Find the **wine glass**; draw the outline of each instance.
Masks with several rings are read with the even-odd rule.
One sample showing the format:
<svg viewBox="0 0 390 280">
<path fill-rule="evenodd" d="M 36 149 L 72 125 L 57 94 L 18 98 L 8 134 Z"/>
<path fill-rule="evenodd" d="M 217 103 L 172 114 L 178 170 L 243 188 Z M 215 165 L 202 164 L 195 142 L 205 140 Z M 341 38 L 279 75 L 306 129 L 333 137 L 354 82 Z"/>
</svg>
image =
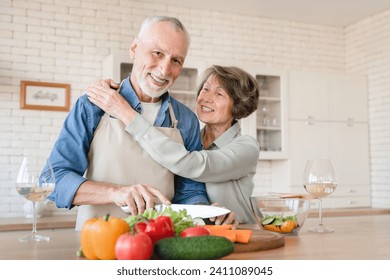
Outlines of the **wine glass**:
<svg viewBox="0 0 390 280">
<path fill-rule="evenodd" d="M 334 192 L 337 185 L 336 183 L 336 179 L 334 170 L 330 160 L 328 159 L 317 159 L 313 160 L 308 160 L 306 166 L 303 177 L 304 186 L 306 191 L 318 199 L 319 203 L 319 224 L 313 228 L 309 229 L 310 232 L 325 233 L 334 232 L 334 229 L 326 228 L 322 223 L 322 198 L 327 196 Z"/>
<path fill-rule="evenodd" d="M 16 189 L 19 194 L 28 200 L 32 201 L 33 218 L 32 233 L 31 235 L 18 239 L 22 242 L 49 241 L 50 237 L 37 234 L 36 223 L 36 214 L 37 204 L 41 201 L 45 200 L 54 189 L 55 183 L 53 170 L 49 161 L 36 156 L 29 157 L 24 157 L 20 166 L 16 182 Z"/>
</svg>

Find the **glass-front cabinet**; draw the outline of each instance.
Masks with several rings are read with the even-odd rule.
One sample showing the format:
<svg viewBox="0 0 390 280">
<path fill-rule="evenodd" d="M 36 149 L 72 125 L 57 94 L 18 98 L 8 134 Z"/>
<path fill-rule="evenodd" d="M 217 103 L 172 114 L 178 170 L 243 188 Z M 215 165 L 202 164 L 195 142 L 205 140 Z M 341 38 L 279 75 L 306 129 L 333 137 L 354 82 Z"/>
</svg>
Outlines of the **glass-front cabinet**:
<svg viewBox="0 0 390 280">
<path fill-rule="evenodd" d="M 260 150 L 263 152 L 279 152 L 282 150 L 281 141 L 281 107 L 280 84 L 280 77 L 274 76 L 257 75 L 256 78 L 259 84 L 260 92 L 259 104 L 256 116 L 257 125 L 256 128 L 256 135 L 260 145 Z"/>
<path fill-rule="evenodd" d="M 196 113 L 196 94 L 197 84 L 198 70 L 194 68 L 183 68 L 179 76 L 169 91 L 170 95 L 189 107 L 192 111 Z"/>
<path fill-rule="evenodd" d="M 241 122 L 243 133 L 248 134 L 256 138 L 260 146 L 260 154 L 259 159 L 264 160 L 285 159 L 288 157 L 287 144 L 287 117 L 286 112 L 287 108 L 286 93 L 286 75 L 282 72 L 270 72 L 253 74 L 259 85 L 260 92 L 259 103 L 256 112 Z"/>
</svg>

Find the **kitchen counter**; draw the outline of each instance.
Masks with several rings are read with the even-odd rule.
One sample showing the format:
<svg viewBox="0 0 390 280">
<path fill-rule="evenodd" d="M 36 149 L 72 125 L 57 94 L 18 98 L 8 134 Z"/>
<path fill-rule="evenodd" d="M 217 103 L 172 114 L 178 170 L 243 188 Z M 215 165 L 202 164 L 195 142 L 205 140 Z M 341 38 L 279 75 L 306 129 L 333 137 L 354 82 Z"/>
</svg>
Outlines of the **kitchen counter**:
<svg viewBox="0 0 390 280">
<path fill-rule="evenodd" d="M 377 215 L 347 216 L 339 217 L 325 217 L 323 221 L 326 226 L 335 228 L 335 232 L 326 234 L 317 234 L 306 231 L 318 222 L 318 218 L 309 218 L 298 235 L 285 237 L 285 246 L 265 251 L 246 253 L 238 253 L 232 254 L 224 258 L 225 260 L 238 259 L 254 259 L 277 260 L 289 259 L 302 260 L 314 259 L 339 260 L 390 260 L 390 214 L 379 214 Z M 21 243 L 16 239 L 29 234 L 31 230 L 5 231 L 0 231 L 0 259 L 20 260 L 18 259 L 38 259 L 69 260 L 74 260 L 78 259 L 76 252 L 79 247 L 79 233 L 72 228 L 56 228 L 52 229 L 39 229 L 38 232 L 51 237 L 50 242 L 38 243 Z"/>
<path fill-rule="evenodd" d="M 350 216 L 380 215 L 389 214 L 390 216 L 390 209 L 362 208 L 342 208 L 338 209 L 323 209 L 323 217 L 325 218 L 329 217 Z M 71 228 L 74 228 L 76 223 L 76 214 L 71 214 L 69 215 L 45 216 L 37 219 L 37 228 L 42 229 Z M 31 229 L 32 218 L 5 218 L 0 220 L 0 231 L 21 230 L 27 230 Z M 318 216 L 318 211 L 314 210 L 309 212 L 309 217 L 313 218 Z"/>
</svg>

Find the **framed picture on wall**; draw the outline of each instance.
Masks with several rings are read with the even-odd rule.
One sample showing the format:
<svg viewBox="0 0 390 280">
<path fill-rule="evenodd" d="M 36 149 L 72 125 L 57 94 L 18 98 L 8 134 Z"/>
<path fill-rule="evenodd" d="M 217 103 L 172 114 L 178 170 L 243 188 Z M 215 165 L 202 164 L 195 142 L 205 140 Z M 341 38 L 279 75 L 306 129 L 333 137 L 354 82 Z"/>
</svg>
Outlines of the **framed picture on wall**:
<svg viewBox="0 0 390 280">
<path fill-rule="evenodd" d="M 69 111 L 70 105 L 70 84 L 54 83 L 45 82 L 27 81 L 21 81 L 20 98 L 20 108 L 23 109 L 48 110 L 53 111 Z"/>
</svg>

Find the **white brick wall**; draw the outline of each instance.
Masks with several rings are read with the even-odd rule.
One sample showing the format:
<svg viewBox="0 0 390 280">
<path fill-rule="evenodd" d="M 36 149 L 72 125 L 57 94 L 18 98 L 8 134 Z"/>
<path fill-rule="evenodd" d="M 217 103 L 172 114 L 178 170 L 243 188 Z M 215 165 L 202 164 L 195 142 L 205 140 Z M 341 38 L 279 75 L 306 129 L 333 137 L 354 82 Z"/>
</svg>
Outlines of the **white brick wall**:
<svg viewBox="0 0 390 280">
<path fill-rule="evenodd" d="M 13 217 L 22 216 L 22 201 L 14 189 L 15 172 L 22 156 L 31 152 L 40 152 L 48 155 L 67 113 L 19 109 L 19 85 L 21 80 L 31 80 L 72 84 L 71 105 L 79 97 L 84 87 L 101 76 L 102 70 L 101 64 L 104 58 L 114 50 L 127 50 L 131 41 L 144 17 L 154 14 L 166 14 L 180 18 L 192 35 L 192 44 L 189 57 L 194 60 L 199 59 L 207 65 L 214 63 L 229 64 L 251 68 L 271 67 L 287 69 L 312 69 L 336 72 L 345 71 L 345 30 L 338 28 L 207 11 L 142 3 L 138 1 L 74 0 L 62 1 L 28 0 L 2 0 L 0 4 L 0 158 L 0 217 Z M 351 42 L 347 49 L 347 60 L 348 70 L 365 72 L 370 71 L 370 84 L 376 88 L 374 93 L 370 91 L 370 116 L 375 122 L 371 132 L 373 140 L 372 151 L 380 154 L 373 146 L 382 151 L 386 146 L 380 133 L 387 124 L 387 133 L 389 120 L 381 111 L 390 101 L 383 95 L 386 91 L 385 76 L 380 74 L 380 59 L 376 51 L 370 50 L 373 45 L 368 39 L 368 31 L 377 24 L 369 22 L 357 24 L 347 30 L 347 42 Z M 385 201 L 381 202 L 377 197 L 382 197 L 390 180 L 384 173 L 389 166 L 379 154 L 373 158 L 372 166 L 374 181 L 374 201 L 383 206 Z M 256 192 L 269 190 L 270 174 L 270 162 L 264 161 L 259 163 Z M 376 20 L 388 23 L 390 17 L 388 13 Z M 363 49 L 354 50 L 354 41 L 359 41 Z M 363 58 L 369 50 L 373 52 L 367 60 Z M 377 36 L 382 32 L 388 37 L 389 30 L 382 29 Z M 383 40 L 389 48 L 389 40 L 384 36 Z M 43 136 L 44 130 L 49 132 Z"/>
<path fill-rule="evenodd" d="M 363 73 L 368 76 L 369 90 L 368 105 L 370 128 L 371 176 L 372 198 L 372 206 L 377 207 L 390 208 L 390 104 L 390 13 L 390 9 L 384 12 L 371 17 L 357 23 L 346 28 L 346 67 L 348 71 Z"/>
</svg>

